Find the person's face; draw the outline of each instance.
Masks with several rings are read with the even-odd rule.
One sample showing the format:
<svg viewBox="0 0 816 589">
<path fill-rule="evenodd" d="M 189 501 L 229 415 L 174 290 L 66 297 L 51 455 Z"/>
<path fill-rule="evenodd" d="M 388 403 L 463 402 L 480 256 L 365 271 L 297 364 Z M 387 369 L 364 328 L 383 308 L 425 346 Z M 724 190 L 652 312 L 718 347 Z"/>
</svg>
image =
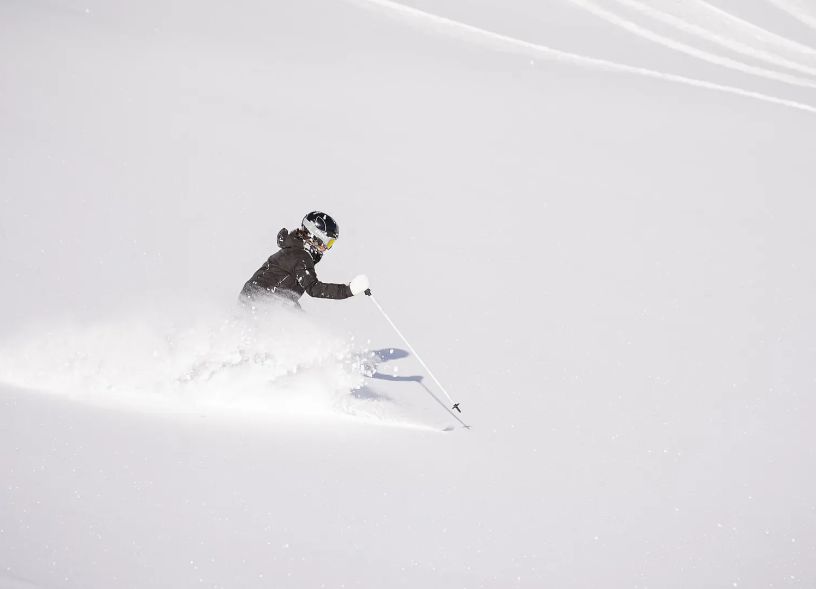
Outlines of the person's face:
<svg viewBox="0 0 816 589">
<path fill-rule="evenodd" d="M 331 238 L 327 244 L 322 243 L 319 239 L 315 239 L 315 241 L 317 248 L 321 254 L 325 253 L 327 250 L 331 249 L 337 239 Z"/>
</svg>

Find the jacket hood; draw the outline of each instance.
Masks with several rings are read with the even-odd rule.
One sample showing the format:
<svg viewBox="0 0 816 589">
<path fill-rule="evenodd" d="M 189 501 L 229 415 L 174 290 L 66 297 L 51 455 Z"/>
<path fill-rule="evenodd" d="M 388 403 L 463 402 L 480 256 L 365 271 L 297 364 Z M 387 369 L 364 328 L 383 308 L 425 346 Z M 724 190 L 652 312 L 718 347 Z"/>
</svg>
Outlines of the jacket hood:
<svg viewBox="0 0 816 589">
<path fill-rule="evenodd" d="M 318 251 L 308 246 L 298 232 L 298 231 L 289 232 L 286 228 L 282 228 L 277 235 L 277 240 L 278 246 L 282 249 L 302 249 L 311 255 L 314 264 L 318 263 L 322 259 L 322 254 Z"/>
<path fill-rule="evenodd" d="M 282 249 L 286 249 L 295 247 L 302 248 L 303 246 L 303 242 L 296 232 L 290 233 L 286 228 L 282 228 L 277 235 L 277 244 Z"/>
</svg>

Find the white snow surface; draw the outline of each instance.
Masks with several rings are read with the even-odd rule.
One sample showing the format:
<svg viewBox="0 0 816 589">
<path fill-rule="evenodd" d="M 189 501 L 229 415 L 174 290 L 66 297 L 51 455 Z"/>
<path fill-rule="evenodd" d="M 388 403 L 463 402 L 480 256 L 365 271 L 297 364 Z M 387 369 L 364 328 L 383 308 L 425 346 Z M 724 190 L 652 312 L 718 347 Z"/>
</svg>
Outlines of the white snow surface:
<svg viewBox="0 0 816 589">
<path fill-rule="evenodd" d="M 5 0 L 0 12 L 0 588 L 627 587 L 816 587 L 816 343 L 813 195 L 816 125 L 816 6 L 806 0 L 399 0 L 196 1 L 190 0 Z M 464 411 L 460 416 L 368 299 L 302 300 L 305 313 L 276 305 L 251 311 L 235 300 L 243 283 L 274 250 L 279 227 L 293 228 L 310 209 L 325 209 L 340 221 L 341 238 L 317 268 L 323 281 L 344 282 L 365 271 L 379 301 Z M 362 378 L 357 366 L 374 351 L 384 358 L 374 378 Z"/>
</svg>

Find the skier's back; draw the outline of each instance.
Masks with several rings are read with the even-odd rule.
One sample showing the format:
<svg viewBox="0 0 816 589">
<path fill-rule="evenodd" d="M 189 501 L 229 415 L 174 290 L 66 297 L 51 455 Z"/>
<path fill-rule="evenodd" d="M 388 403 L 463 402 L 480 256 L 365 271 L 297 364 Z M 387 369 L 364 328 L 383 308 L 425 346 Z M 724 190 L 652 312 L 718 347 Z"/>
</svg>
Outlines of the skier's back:
<svg viewBox="0 0 816 589">
<path fill-rule="evenodd" d="M 331 216 L 315 210 L 304 217 L 301 227 L 291 232 L 284 228 L 278 233 L 277 240 L 280 250 L 270 256 L 246 283 L 241 292 L 242 298 L 247 301 L 254 301 L 271 296 L 296 303 L 305 292 L 313 297 L 331 299 L 344 299 L 364 292 L 369 286 L 368 279 L 363 275 L 358 275 L 348 284 L 323 283 L 317 277 L 315 266 L 339 237 L 339 227 Z"/>
</svg>

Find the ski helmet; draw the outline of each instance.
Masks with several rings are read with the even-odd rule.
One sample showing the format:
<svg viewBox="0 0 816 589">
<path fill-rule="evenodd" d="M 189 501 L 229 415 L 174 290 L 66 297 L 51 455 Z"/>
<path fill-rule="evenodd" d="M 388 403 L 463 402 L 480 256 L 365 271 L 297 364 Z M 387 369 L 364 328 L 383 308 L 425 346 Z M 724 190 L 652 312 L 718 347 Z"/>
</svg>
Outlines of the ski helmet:
<svg viewBox="0 0 816 589">
<path fill-rule="evenodd" d="M 335 241 L 339 236 L 339 227 L 335 220 L 327 214 L 319 211 L 314 211 L 309 213 L 303 218 L 302 227 L 314 238 L 327 248 L 331 248 Z"/>
</svg>

